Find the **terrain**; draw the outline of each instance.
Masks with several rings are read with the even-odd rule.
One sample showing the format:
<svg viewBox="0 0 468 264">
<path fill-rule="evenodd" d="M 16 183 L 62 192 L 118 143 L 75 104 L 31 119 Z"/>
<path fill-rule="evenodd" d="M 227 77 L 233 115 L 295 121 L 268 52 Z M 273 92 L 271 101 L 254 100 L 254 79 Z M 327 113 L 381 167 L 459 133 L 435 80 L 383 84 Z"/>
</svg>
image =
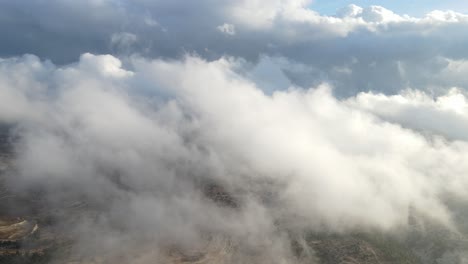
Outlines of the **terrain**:
<svg viewBox="0 0 468 264">
<path fill-rule="evenodd" d="M 9 188 L 6 182 L 14 154 L 12 143 L 13 139 L 9 136 L 8 129 L 2 128 L 0 132 L 0 174 L 2 178 L 0 189 L 0 263 L 32 264 L 37 263 L 67 263 L 71 264 L 128 263 L 129 260 L 122 260 L 121 256 L 109 255 L 83 255 L 72 250 L 75 241 L 73 236 L 64 231 L 63 216 L 74 216 L 68 218 L 79 219 L 80 214 L 89 214 L 94 211 L 84 202 L 79 200 L 62 201 L 58 207 L 52 207 L 42 198 L 40 193 L 28 194 Z M 468 247 L 468 242 L 445 229 L 434 225 L 422 224 L 410 218 L 410 230 L 401 234 L 392 235 L 374 231 L 340 233 L 311 231 L 299 234 L 285 230 L 281 231 L 288 233 L 292 255 L 288 262 L 299 263 L 343 264 L 451 264 L 464 263 L 463 253 Z M 266 248 L 246 248 L 244 244 L 237 243 L 228 237 L 218 234 L 206 234 L 205 242 L 195 248 L 188 249 L 173 245 L 164 246 L 154 257 L 158 259 L 158 263 L 178 264 L 185 263 L 203 264 L 218 263 L 271 263 L 271 252 Z M 236 210 L 242 205 L 237 197 L 216 182 L 204 182 L 200 187 L 200 192 L 215 205 L 230 210 Z M 136 259 L 140 255 L 147 255 L 153 249 L 141 246 L 140 251 L 134 253 Z M 282 230 L 280 223 L 277 228 Z"/>
</svg>

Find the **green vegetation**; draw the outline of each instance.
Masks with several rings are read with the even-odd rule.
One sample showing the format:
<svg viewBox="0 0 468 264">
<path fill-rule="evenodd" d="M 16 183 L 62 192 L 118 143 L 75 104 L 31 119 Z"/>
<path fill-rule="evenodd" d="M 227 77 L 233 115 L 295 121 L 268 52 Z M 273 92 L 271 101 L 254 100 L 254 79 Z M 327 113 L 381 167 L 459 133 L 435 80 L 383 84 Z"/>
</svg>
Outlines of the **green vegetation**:
<svg viewBox="0 0 468 264">
<path fill-rule="evenodd" d="M 405 242 L 396 239 L 390 236 L 378 233 L 328 234 L 330 233 L 310 233 L 307 237 L 307 243 L 315 252 L 322 264 L 331 264 L 344 262 L 357 263 L 366 263 L 370 264 L 377 263 L 419 264 L 423 263 L 419 257 L 415 255 L 413 251 L 409 248 Z"/>
<path fill-rule="evenodd" d="M 23 254 L 19 252 L 14 253 L 12 254 L 4 255 L 0 256 L 0 264 L 45 264 L 50 263 L 52 254 L 52 252 L 48 251 L 41 253 Z"/>
</svg>

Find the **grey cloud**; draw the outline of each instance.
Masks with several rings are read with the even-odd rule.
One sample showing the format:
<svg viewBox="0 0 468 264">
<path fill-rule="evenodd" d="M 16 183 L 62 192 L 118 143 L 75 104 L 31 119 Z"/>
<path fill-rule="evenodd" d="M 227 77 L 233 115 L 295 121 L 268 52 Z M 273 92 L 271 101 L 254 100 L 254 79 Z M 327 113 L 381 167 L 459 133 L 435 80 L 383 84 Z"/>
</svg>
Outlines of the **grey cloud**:
<svg viewBox="0 0 468 264">
<path fill-rule="evenodd" d="M 322 16 L 306 8 L 307 1 L 240 1 L 200 1 L 188 3 L 184 1 L 128 1 L 120 0 L 71 2 L 62 0 L 46 1 L 29 1 L 1 2 L 0 32 L 5 38 L 0 45 L 1 55 L 8 56 L 32 53 L 59 63 L 68 63 L 74 61 L 84 52 L 109 53 L 120 56 L 136 53 L 146 57 L 181 58 L 187 52 L 193 52 L 208 60 L 215 60 L 225 55 L 243 58 L 254 63 L 264 56 L 275 57 L 289 60 L 291 64 L 305 65 L 310 69 L 306 72 L 292 72 L 287 75 L 291 82 L 306 88 L 324 80 L 335 85 L 335 93 L 341 96 L 351 96 L 360 91 L 376 90 L 391 94 L 407 88 L 444 90 L 453 86 L 466 87 L 466 81 L 454 81 L 448 77 L 439 83 L 433 83 L 429 76 L 451 70 L 435 62 L 435 58 L 462 61 L 468 57 L 465 47 L 467 43 L 465 36 L 467 16 L 450 11 L 434 11 L 421 18 L 401 16 L 383 8 L 374 6 L 362 8 L 351 6 L 336 17 Z M 221 25 L 229 25 L 229 29 L 235 28 L 235 35 L 222 33 L 217 28 Z"/>
</svg>

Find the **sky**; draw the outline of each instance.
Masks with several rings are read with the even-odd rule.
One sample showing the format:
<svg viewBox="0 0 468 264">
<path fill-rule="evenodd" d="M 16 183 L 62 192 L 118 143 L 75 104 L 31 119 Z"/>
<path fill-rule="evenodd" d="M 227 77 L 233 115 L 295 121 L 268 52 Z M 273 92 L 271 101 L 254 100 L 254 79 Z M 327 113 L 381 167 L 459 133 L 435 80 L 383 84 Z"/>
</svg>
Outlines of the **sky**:
<svg viewBox="0 0 468 264">
<path fill-rule="evenodd" d="M 468 211 L 468 5 L 460 1 L 416 1 L 411 4 L 397 1 L 347 2 L 288 0 L 172 0 L 168 1 L 130 0 L 0 1 L 0 127 L 8 127 L 15 154 L 6 173 L 8 187 L 22 195 L 44 194 L 44 208 L 63 209 L 80 199 L 87 210 L 78 216 L 69 210 L 55 215 L 66 228 L 63 232 L 76 239 L 71 251 L 97 258 L 104 251 L 107 263 L 165 263 L 169 249 L 176 247 L 192 252 L 213 241 L 234 247 L 225 263 L 303 263 L 291 253 L 292 243 L 308 232 L 352 233 L 358 231 L 376 231 L 388 234 L 410 234 L 409 214 L 414 211 L 421 224 L 435 224 L 453 236 L 468 237 L 468 228 L 464 212 Z M 237 206 L 222 206 L 207 195 L 206 186 L 229 193 L 236 202 Z M 468 262 L 466 249 L 455 249 L 438 256 L 434 263 L 445 263 L 443 254 L 451 254 L 463 264 Z M 320 15 L 333 13 L 339 6 L 344 8 L 335 15 Z"/>
<path fill-rule="evenodd" d="M 378 1 L 362 0 L 329 0 L 331 1 L 323 0 L 315 0 L 310 4 L 310 8 L 322 14 L 329 15 L 334 15 L 339 10 L 345 6 L 350 4 L 354 4 L 365 7 L 372 5 L 376 5 L 383 6 L 400 14 L 407 14 L 411 16 L 422 16 L 431 11 L 437 9 L 446 10 L 450 9 L 459 12 L 468 12 L 468 1 L 462 0 L 463 1 L 451 0 L 442 1 L 432 0 L 416 0 L 412 1 L 396 0 L 382 0 Z"/>
</svg>

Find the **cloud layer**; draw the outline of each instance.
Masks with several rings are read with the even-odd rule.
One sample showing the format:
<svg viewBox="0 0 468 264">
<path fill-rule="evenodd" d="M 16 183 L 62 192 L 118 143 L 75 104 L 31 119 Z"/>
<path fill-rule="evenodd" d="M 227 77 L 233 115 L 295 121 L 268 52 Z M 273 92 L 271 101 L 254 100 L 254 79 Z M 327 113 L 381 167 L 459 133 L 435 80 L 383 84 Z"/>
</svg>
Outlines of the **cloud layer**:
<svg viewBox="0 0 468 264">
<path fill-rule="evenodd" d="M 304 87 L 315 86 L 324 81 L 334 83 L 336 93 L 342 96 L 351 96 L 360 91 L 376 90 L 391 94 L 406 88 L 411 88 L 439 92 L 455 86 L 464 88 L 468 85 L 461 69 L 466 68 L 467 52 L 467 15 L 449 11 L 433 11 L 420 18 L 396 14 L 380 6 L 360 7 L 353 5 L 344 8 L 335 16 L 323 16 L 307 8 L 308 2 L 303 0 L 287 1 L 280 0 L 270 1 L 214 1 L 204 0 L 189 4 L 184 1 L 161 1 L 89 0 L 77 2 L 60 0 L 48 1 L 33 0 L 26 2 L 17 1 L 1 3 L 0 22 L 0 34 L 5 37 L 0 46 L 0 55 L 7 56 L 31 53 L 61 64 L 75 61 L 83 53 L 110 53 L 116 55 L 140 54 L 146 57 L 181 58 L 186 52 L 195 53 L 208 60 L 216 60 L 226 55 L 243 58 L 254 63 L 263 56 L 278 58 L 296 66 L 292 69 L 282 64 L 276 64 L 294 84 Z"/>
<path fill-rule="evenodd" d="M 310 89 L 292 88 L 267 95 L 252 81 L 237 73 L 238 61 L 224 58 L 210 62 L 190 55 L 180 61 L 152 60 L 135 57 L 129 59 L 129 67 L 124 69 L 119 59 L 109 55 L 83 54 L 78 63 L 59 67 L 30 55 L 0 61 L 1 122 L 13 124 L 18 138 L 12 185 L 24 190 L 41 190 L 46 193 L 51 206 L 62 206 L 77 200 L 85 202 L 93 213 L 81 215 L 77 225 L 74 213 L 61 216 L 62 221 L 75 223 L 76 227 L 68 231 L 87 242 L 78 244 L 76 251 L 116 253 L 122 246 L 137 249 L 141 243 L 167 248 L 173 244 L 189 247 L 201 244 L 206 233 L 230 237 L 234 244 L 256 249 L 270 248 L 274 251 L 262 250 L 253 255 L 264 261 L 294 261 L 286 243 L 284 231 L 323 230 L 342 232 L 360 229 L 390 231 L 407 227 L 410 208 L 458 233 L 461 229 L 446 199 L 453 198 L 466 202 L 468 182 L 465 176 L 468 145 L 463 136 L 466 129 L 463 125 L 468 110 L 465 95 L 455 90 L 435 99 L 421 92 L 407 92 L 393 96 L 365 92 L 345 100 L 335 98 L 326 84 Z M 237 209 L 219 207 L 204 196 L 199 187 L 212 182 L 223 185 L 240 203 Z M 141 249 L 151 259 L 165 254 Z M 446 128 L 457 124 L 456 131 Z"/>
</svg>

